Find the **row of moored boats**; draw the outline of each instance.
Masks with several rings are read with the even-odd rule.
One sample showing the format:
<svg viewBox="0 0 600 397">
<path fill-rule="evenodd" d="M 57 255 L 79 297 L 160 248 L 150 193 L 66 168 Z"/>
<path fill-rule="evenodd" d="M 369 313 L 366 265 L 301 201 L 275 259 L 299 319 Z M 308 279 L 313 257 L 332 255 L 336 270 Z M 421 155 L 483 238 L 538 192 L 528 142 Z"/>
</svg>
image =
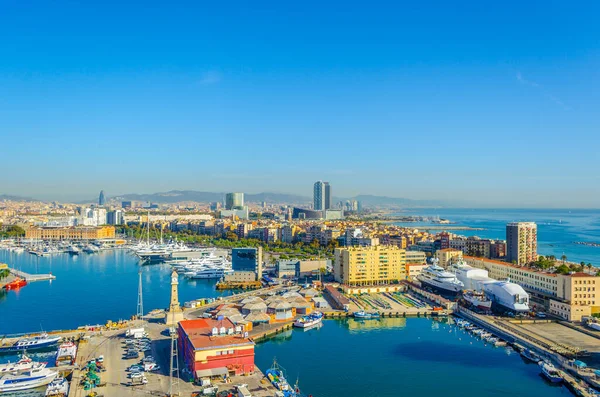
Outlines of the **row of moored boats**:
<svg viewBox="0 0 600 397">
<path fill-rule="evenodd" d="M 558 370 L 550 361 L 545 360 L 531 349 L 519 348 L 520 355 L 525 359 L 539 365 L 541 370 L 541 374 L 552 383 L 558 383 L 563 381 L 563 377 L 560 370 Z M 457 326 L 480 338 L 488 343 L 492 344 L 495 346 L 506 346 L 507 342 L 503 340 L 482 328 L 478 327 L 466 320 L 457 320 L 456 322 Z"/>
<path fill-rule="evenodd" d="M 50 349 L 56 347 L 61 338 L 44 334 L 31 338 L 22 338 L 12 345 L 0 347 L 0 354 L 22 353 L 21 357 L 17 362 L 0 364 L 0 393 L 21 391 L 40 388 L 46 386 L 45 396 L 68 396 L 69 382 L 60 376 L 56 369 L 47 367 L 48 363 L 35 361 L 28 356 L 25 351 L 36 351 Z M 56 367 L 75 364 L 77 352 L 77 345 L 70 341 L 66 341 L 58 346 L 55 363 Z"/>
</svg>

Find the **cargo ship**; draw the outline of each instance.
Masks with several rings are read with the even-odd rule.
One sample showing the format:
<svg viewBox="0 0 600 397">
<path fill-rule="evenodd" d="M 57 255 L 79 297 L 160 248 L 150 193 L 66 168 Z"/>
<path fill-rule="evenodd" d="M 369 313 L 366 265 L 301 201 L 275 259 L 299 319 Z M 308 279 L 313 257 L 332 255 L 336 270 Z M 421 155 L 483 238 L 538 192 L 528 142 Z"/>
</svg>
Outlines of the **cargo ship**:
<svg viewBox="0 0 600 397">
<path fill-rule="evenodd" d="M 58 367 L 64 365 L 73 365 L 75 361 L 77 352 L 77 345 L 72 342 L 65 342 L 60 345 L 57 353 L 55 365 Z"/>
</svg>

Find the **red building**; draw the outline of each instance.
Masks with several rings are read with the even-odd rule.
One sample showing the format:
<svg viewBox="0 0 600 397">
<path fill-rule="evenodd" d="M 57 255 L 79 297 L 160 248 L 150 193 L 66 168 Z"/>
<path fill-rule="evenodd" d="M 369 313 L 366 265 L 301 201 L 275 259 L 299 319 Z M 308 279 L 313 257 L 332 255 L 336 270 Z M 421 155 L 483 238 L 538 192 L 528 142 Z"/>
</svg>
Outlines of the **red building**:
<svg viewBox="0 0 600 397">
<path fill-rule="evenodd" d="M 254 343 L 242 334 L 242 330 L 227 319 L 220 320 L 208 319 L 182 320 L 178 326 L 178 340 L 180 352 L 183 356 L 186 367 L 198 378 L 216 376 L 249 374 L 254 372 Z"/>
<path fill-rule="evenodd" d="M 439 234 L 440 240 L 440 249 L 446 249 L 450 248 L 450 234 L 447 232 L 443 232 Z"/>
</svg>

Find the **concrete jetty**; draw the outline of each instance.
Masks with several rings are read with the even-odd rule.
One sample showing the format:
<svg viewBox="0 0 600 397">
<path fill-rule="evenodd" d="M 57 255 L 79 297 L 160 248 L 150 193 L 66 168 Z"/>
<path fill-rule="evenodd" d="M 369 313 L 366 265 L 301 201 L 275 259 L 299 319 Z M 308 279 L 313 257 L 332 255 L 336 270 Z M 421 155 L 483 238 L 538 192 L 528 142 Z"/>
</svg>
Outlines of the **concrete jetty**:
<svg viewBox="0 0 600 397">
<path fill-rule="evenodd" d="M 20 277 L 24 279 L 28 282 L 42 281 L 49 280 L 53 280 L 57 277 L 51 274 L 32 274 L 26 273 L 17 269 L 9 268 L 9 272 L 15 276 L 16 276 Z"/>
</svg>

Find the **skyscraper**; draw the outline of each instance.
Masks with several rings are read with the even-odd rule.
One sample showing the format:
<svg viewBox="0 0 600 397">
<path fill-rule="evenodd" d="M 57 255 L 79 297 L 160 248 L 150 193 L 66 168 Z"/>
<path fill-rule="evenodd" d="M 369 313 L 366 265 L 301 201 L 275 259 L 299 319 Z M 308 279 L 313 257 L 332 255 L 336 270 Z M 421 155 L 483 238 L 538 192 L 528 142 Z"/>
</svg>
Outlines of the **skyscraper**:
<svg viewBox="0 0 600 397">
<path fill-rule="evenodd" d="M 98 204 L 101 206 L 105 205 L 105 197 L 104 192 L 102 189 L 99 194 Z"/>
<path fill-rule="evenodd" d="M 244 193 L 227 193 L 226 196 L 226 210 L 242 209 L 244 206 Z"/>
<path fill-rule="evenodd" d="M 533 222 L 514 222 L 506 224 L 506 233 L 507 247 L 506 260 L 521 266 L 529 263 L 538 259 L 537 250 L 537 225 Z"/>
<path fill-rule="evenodd" d="M 313 209 L 319 211 L 331 209 L 331 202 L 332 198 L 331 193 L 331 187 L 329 183 L 321 181 L 317 181 L 314 185 L 314 200 Z"/>
</svg>

